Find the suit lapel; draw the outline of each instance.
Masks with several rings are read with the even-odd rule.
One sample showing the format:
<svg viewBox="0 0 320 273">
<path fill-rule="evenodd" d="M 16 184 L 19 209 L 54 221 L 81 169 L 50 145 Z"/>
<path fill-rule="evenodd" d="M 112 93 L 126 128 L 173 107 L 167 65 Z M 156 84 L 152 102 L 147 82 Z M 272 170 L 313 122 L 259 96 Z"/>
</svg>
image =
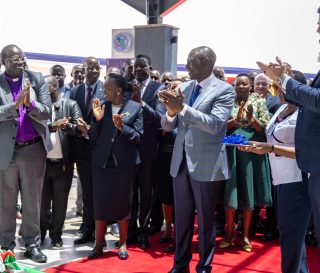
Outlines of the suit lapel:
<svg viewBox="0 0 320 273">
<path fill-rule="evenodd" d="M 93 102 L 95 98 L 99 98 L 101 101 L 100 94 L 104 93 L 103 92 L 103 86 L 101 85 L 99 79 L 97 83 L 97 84 L 94 90 L 93 91 L 93 92 L 89 106 L 88 115 L 89 115 L 92 110 L 92 102 Z"/>
<path fill-rule="evenodd" d="M 154 88 L 153 89 L 155 82 L 152 80 L 150 80 L 143 94 L 142 99 L 143 101 L 147 101 L 149 100 L 149 96 L 152 96 L 153 94 L 153 92 L 152 92 Z"/>
<path fill-rule="evenodd" d="M 319 71 L 316 76 L 313 80 L 311 84 L 311 87 L 316 87 L 320 86 L 320 71 Z"/>
<path fill-rule="evenodd" d="M 111 136 L 113 140 L 112 143 L 114 140 L 115 135 L 116 137 L 116 130 L 113 122 L 112 113 L 112 106 L 111 102 L 107 101 L 105 103 L 105 110 L 104 119 L 106 122 L 106 126 L 107 130 Z"/>
<path fill-rule="evenodd" d="M 193 81 L 193 83 L 191 83 L 185 88 L 183 93 L 184 95 L 184 103 L 188 105 L 189 105 L 190 101 L 190 98 L 192 93 L 195 88 L 196 84 L 196 81 Z"/>
<path fill-rule="evenodd" d="M 4 76 L 4 73 L 2 73 L 0 77 L 0 92 L 2 92 L 5 99 L 8 104 L 13 102 L 13 96 L 10 88 L 9 85 Z"/>
<path fill-rule="evenodd" d="M 60 112 L 59 109 L 62 107 L 61 102 L 61 94 L 58 99 L 54 105 L 55 113 L 55 120 L 58 120 L 64 118 L 62 115 L 63 114 L 61 110 Z"/>
<path fill-rule="evenodd" d="M 126 110 L 126 107 L 128 100 L 125 100 L 122 105 L 120 109 L 119 110 L 118 114 L 120 114 Z"/>
<path fill-rule="evenodd" d="M 33 101 L 31 100 L 37 101 L 37 96 L 36 92 L 32 87 L 30 84 L 30 100 Z M 24 88 L 27 78 L 29 81 L 30 82 L 31 82 L 27 73 L 25 72 L 23 73 L 22 84 L 22 89 Z"/>
<path fill-rule="evenodd" d="M 75 99 L 77 102 L 80 108 L 83 115 L 84 117 L 85 113 L 85 85 L 83 82 L 80 86 L 79 84 L 78 90 L 77 90 L 75 95 Z"/>
<path fill-rule="evenodd" d="M 209 81 L 209 82 L 204 88 L 199 95 L 195 101 L 192 107 L 196 109 L 197 109 L 204 99 L 211 93 L 213 88 L 216 84 L 215 82 L 215 78 L 214 78 Z"/>
<path fill-rule="evenodd" d="M 273 99 L 273 97 L 268 93 L 266 96 L 265 100 L 266 102 L 266 106 L 268 107 L 271 103 Z"/>
</svg>

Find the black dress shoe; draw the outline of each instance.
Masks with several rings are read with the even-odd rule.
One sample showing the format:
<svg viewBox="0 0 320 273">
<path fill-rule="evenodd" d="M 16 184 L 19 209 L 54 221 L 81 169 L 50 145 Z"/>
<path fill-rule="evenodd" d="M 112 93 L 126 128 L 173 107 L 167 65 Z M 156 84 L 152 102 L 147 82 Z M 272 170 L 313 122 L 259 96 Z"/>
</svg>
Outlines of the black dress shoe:
<svg viewBox="0 0 320 273">
<path fill-rule="evenodd" d="M 149 236 L 142 234 L 144 235 L 140 235 L 138 245 L 138 247 L 142 249 L 146 249 L 150 248 L 150 243 L 148 237 Z"/>
<path fill-rule="evenodd" d="M 148 233 L 148 235 L 153 235 L 159 233 L 161 230 L 162 226 L 159 226 L 153 225 L 151 226 L 150 227 Z"/>
<path fill-rule="evenodd" d="M 161 243 L 167 243 L 171 242 L 172 238 L 170 237 L 161 237 L 159 241 Z"/>
<path fill-rule="evenodd" d="M 6 251 L 10 250 L 10 251 L 14 253 L 14 247 L 1 247 L 1 250 Z"/>
<path fill-rule="evenodd" d="M 126 251 L 122 251 L 118 252 L 118 258 L 121 260 L 125 260 L 129 258 L 128 252 Z"/>
<path fill-rule="evenodd" d="M 170 253 L 175 252 L 175 244 L 171 244 L 164 249 L 164 250 L 166 253 Z"/>
<path fill-rule="evenodd" d="M 83 222 L 80 226 L 80 228 L 76 231 L 76 235 L 78 236 L 82 236 L 82 235 L 85 231 L 85 226 Z"/>
<path fill-rule="evenodd" d="M 190 273 L 190 271 L 189 267 L 187 267 L 183 269 L 176 269 L 175 267 L 171 269 L 168 273 Z"/>
<path fill-rule="evenodd" d="M 85 233 L 87 232 L 83 233 L 83 235 L 74 241 L 74 245 L 86 244 L 87 243 L 94 242 L 95 240 L 95 239 L 92 235 L 91 233 Z"/>
<path fill-rule="evenodd" d="M 128 245 L 137 244 L 138 242 L 138 236 L 136 235 L 129 235 L 131 236 L 127 236 L 126 243 Z"/>
<path fill-rule="evenodd" d="M 63 242 L 61 238 L 57 238 L 57 239 L 52 240 L 52 245 L 53 249 L 61 249 L 63 246 Z"/>
<path fill-rule="evenodd" d="M 29 249 L 24 253 L 24 257 L 28 258 L 37 263 L 45 263 L 47 262 L 47 258 L 46 255 L 43 254 L 38 247 L 34 247 Z"/>
<path fill-rule="evenodd" d="M 271 231 L 266 231 L 266 232 L 262 238 L 262 241 L 271 241 L 277 238 L 278 236 L 277 232 Z"/>
<path fill-rule="evenodd" d="M 103 252 L 103 250 L 101 249 L 99 250 L 94 248 L 91 252 L 90 251 L 87 257 L 89 259 L 95 259 L 101 256 L 102 256 Z"/>
</svg>

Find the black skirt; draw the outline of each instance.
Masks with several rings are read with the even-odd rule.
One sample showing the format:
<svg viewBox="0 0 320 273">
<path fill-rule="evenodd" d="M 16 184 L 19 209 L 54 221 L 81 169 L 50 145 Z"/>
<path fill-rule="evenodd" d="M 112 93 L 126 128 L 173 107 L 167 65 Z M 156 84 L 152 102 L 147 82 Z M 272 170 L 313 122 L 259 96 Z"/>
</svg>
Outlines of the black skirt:
<svg viewBox="0 0 320 273">
<path fill-rule="evenodd" d="M 132 184 L 134 179 L 135 171 L 134 167 L 109 167 L 103 168 L 95 166 L 92 166 L 93 183 L 94 215 L 95 220 L 116 221 L 131 218 L 132 196 L 133 196 L 132 189 Z"/>
</svg>

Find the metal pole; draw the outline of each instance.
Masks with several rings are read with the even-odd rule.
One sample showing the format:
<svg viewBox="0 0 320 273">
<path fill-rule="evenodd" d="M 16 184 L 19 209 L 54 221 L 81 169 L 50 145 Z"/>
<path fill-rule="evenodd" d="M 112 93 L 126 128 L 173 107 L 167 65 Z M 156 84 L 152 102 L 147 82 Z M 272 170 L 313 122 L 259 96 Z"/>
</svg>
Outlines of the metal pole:
<svg viewBox="0 0 320 273">
<path fill-rule="evenodd" d="M 147 24 L 162 24 L 162 19 L 160 16 L 160 1 L 162 0 L 146 0 L 146 8 Z"/>
</svg>

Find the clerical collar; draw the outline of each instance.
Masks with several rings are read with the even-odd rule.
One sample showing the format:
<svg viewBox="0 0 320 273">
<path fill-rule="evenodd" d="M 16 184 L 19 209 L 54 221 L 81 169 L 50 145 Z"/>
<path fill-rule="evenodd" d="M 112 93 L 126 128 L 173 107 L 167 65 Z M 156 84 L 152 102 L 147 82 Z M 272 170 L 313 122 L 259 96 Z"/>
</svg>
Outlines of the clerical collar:
<svg viewBox="0 0 320 273">
<path fill-rule="evenodd" d="M 6 80 L 14 83 L 17 82 L 22 79 L 22 74 L 18 77 L 17 78 L 13 78 L 10 76 L 5 72 L 4 72 Z"/>
</svg>

